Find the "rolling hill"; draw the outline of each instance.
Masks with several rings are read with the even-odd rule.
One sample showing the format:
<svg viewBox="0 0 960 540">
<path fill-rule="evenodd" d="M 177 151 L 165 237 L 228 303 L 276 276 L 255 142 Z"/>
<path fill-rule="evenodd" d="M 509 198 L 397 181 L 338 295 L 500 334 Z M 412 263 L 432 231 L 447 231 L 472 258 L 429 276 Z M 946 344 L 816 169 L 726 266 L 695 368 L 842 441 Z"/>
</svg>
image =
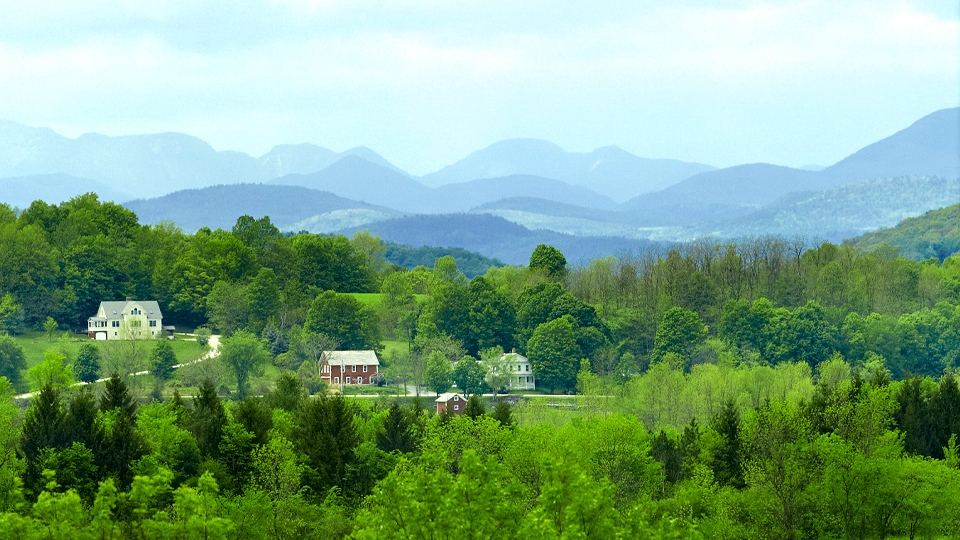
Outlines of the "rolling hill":
<svg viewBox="0 0 960 540">
<path fill-rule="evenodd" d="M 332 232 L 343 228 L 399 216 L 397 211 L 339 197 L 331 193 L 294 186 L 277 186 L 256 184 L 214 186 L 200 189 L 180 191 L 157 198 L 136 200 L 125 203 L 126 207 L 136 212 L 142 223 L 153 224 L 163 221 L 172 221 L 186 232 L 193 232 L 202 227 L 231 229 L 239 216 L 248 215 L 258 218 L 269 215 L 273 224 L 282 229 L 297 231 L 309 229 L 303 224 L 313 218 L 315 226 L 311 232 Z"/>
<path fill-rule="evenodd" d="M 458 247 L 479 253 L 485 256 L 499 259 L 509 264 L 526 264 L 534 248 L 541 243 L 551 244 L 561 250 L 571 265 L 626 251 L 640 251 L 657 244 L 649 241 L 612 237 L 575 236 L 544 230 L 531 230 L 496 216 L 484 214 L 449 214 L 445 215 L 415 215 L 372 223 L 362 227 L 385 240 L 415 246 L 426 245 L 448 247 Z M 345 234 L 352 234 L 358 227 L 340 231 Z"/>
<path fill-rule="evenodd" d="M 676 225 L 732 219 L 747 214 L 791 192 L 827 190 L 866 180 L 907 176 L 938 176 L 950 178 L 960 177 L 960 107 L 932 113 L 893 135 L 866 147 L 831 166 L 819 171 L 804 170 L 765 164 L 748 164 L 699 174 L 660 191 L 639 196 L 622 205 L 622 210 L 642 214 L 659 225 Z"/>
<path fill-rule="evenodd" d="M 650 159 L 638 157 L 615 146 L 601 147 L 589 153 L 567 152 L 553 143 L 536 139 L 511 139 L 495 143 L 433 173 L 423 176 L 422 180 L 426 185 L 437 186 L 483 178 L 490 178 L 517 175 L 528 175 L 560 180 L 569 184 L 584 186 L 621 203 L 639 194 L 659 190 L 696 174 L 714 169 L 708 165 L 668 159 Z"/>
<path fill-rule="evenodd" d="M 869 180 L 824 191 L 791 193 L 755 212 L 733 220 L 691 228 L 700 235 L 712 235 L 728 238 L 769 234 L 799 235 L 838 242 L 846 238 L 893 225 L 908 217 L 917 216 L 932 209 L 960 202 L 960 179 L 933 177 L 901 177 L 901 178 Z"/>
<path fill-rule="evenodd" d="M 331 192 L 347 198 L 385 206 L 412 213 L 443 213 L 465 211 L 476 205 L 511 196 L 536 195 L 562 202 L 578 202 L 608 209 L 617 206 L 614 201 L 580 186 L 572 186 L 557 180 L 521 175 L 498 178 L 482 179 L 430 188 L 409 177 L 356 156 L 348 156 L 319 172 L 306 175 L 290 175 L 272 180 L 267 184 L 274 185 L 295 185 Z"/>
<path fill-rule="evenodd" d="M 920 216 L 907 219 L 901 222 L 896 227 L 875 231 L 847 241 L 864 251 L 869 252 L 886 245 L 897 248 L 902 256 L 918 260 L 936 258 L 942 261 L 951 256 L 960 254 L 960 203 L 943 208 L 930 211 Z"/>
</svg>

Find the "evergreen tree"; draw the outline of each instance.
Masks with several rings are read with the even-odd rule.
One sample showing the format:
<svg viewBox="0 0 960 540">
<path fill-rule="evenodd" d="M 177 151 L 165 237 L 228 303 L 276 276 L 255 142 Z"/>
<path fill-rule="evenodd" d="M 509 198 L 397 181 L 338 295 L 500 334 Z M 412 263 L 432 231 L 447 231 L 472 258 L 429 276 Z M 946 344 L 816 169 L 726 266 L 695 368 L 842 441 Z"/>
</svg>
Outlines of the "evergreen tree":
<svg viewBox="0 0 960 540">
<path fill-rule="evenodd" d="M 172 376 L 177 360 L 171 344 L 168 340 L 160 339 L 155 345 L 150 357 L 151 372 L 159 381 L 167 381 Z"/>
<path fill-rule="evenodd" d="M 46 384 L 40 391 L 27 411 L 24 420 L 20 443 L 20 449 L 27 465 L 24 475 L 24 482 L 29 490 L 38 495 L 43 486 L 41 456 L 44 449 L 56 449 L 64 447 L 66 442 L 64 426 L 65 415 L 59 391 L 50 384 Z"/>
<path fill-rule="evenodd" d="M 196 439 L 198 448 L 203 457 L 216 459 L 219 453 L 219 445 L 223 435 L 223 430 L 227 423 L 226 412 L 213 384 L 208 378 L 199 387 L 199 393 L 194 401 L 193 408 L 189 416 L 189 429 Z"/>
<path fill-rule="evenodd" d="M 100 396 L 99 407 L 102 412 L 108 412 L 118 408 L 125 415 L 135 419 L 137 406 L 129 389 L 117 372 L 114 372 L 105 384 L 104 393 Z"/>
<path fill-rule="evenodd" d="M 253 444 L 260 445 L 267 443 L 269 431 L 273 426 L 272 411 L 264 403 L 262 399 L 254 397 L 247 397 L 234 405 L 231 411 L 235 421 L 242 425 L 246 430 L 254 435 Z"/>
<path fill-rule="evenodd" d="M 513 425 L 512 409 L 509 403 L 499 398 L 491 416 L 498 421 L 502 427 L 509 427 Z"/>
<path fill-rule="evenodd" d="M 82 443 L 87 448 L 93 450 L 97 448 L 98 440 L 98 432 L 96 424 L 97 408 L 94 396 L 89 387 L 82 387 L 70 401 L 64 422 L 64 431 L 69 441 Z"/>
<path fill-rule="evenodd" d="M 384 422 L 384 431 L 378 433 L 376 439 L 378 448 L 385 452 L 390 452 L 397 451 L 401 453 L 409 453 L 415 450 L 414 438 L 409 420 L 398 403 L 395 400 L 390 406 L 387 417 Z"/>
<path fill-rule="evenodd" d="M 360 438 L 354 428 L 353 413 L 345 399 L 339 395 L 332 397 L 324 396 L 306 401 L 299 410 L 292 436 L 295 449 L 305 456 L 308 468 L 306 481 L 318 493 L 325 493 L 334 486 L 342 486 L 348 472 L 355 459 L 355 450 Z"/>
<path fill-rule="evenodd" d="M 654 437 L 650 449 L 650 455 L 662 464 L 666 481 L 672 483 L 678 482 L 682 477 L 682 457 L 680 445 L 669 437 L 664 430 L 660 430 L 658 434 Z"/>
<path fill-rule="evenodd" d="M 743 446 L 740 434 L 740 415 L 732 400 L 728 400 L 720 411 L 713 419 L 711 426 L 720 437 L 720 441 L 714 452 L 712 467 L 716 481 L 720 484 L 737 488 L 744 488 L 743 465 Z"/>
<path fill-rule="evenodd" d="M 266 404 L 271 408 L 278 408 L 291 413 L 296 412 L 300 406 L 307 398 L 307 392 L 297 377 L 290 373 L 282 373 L 276 383 L 276 387 L 268 393 L 265 397 Z"/>
<path fill-rule="evenodd" d="M 73 364 L 74 372 L 77 380 L 88 383 L 94 382 L 100 377 L 101 361 L 100 349 L 94 343 L 83 343 L 80 348 L 76 359 Z"/>
<path fill-rule="evenodd" d="M 480 418 L 486 414 L 486 409 L 483 401 L 481 397 L 475 394 L 469 396 L 464 411 L 465 415 L 473 419 Z"/>
</svg>

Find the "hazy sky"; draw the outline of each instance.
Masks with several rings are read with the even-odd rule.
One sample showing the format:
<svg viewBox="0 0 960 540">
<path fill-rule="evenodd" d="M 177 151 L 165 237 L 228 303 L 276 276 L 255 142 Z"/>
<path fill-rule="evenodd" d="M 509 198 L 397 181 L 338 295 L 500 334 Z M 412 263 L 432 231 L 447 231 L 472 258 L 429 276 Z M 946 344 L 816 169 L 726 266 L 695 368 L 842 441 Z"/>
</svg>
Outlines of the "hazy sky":
<svg viewBox="0 0 960 540">
<path fill-rule="evenodd" d="M 667 2 L 580 0 L 275 0 L 226 2 L 207 0 L 35 0 L 28 2 L 5 1 L 0 22 L 0 118 L 54 129 L 72 137 L 91 130 L 112 135 L 179 130 L 203 138 L 219 150 L 241 150 L 258 156 L 277 143 L 310 142 L 338 150 L 365 144 L 412 173 L 423 174 L 503 138 L 534 137 L 552 141 L 569 150 L 588 151 L 611 143 L 642 156 L 693 160 L 720 166 L 762 161 L 794 166 L 811 163 L 827 165 L 933 111 L 960 104 L 960 11 L 956 0 L 820 0 Z"/>
</svg>

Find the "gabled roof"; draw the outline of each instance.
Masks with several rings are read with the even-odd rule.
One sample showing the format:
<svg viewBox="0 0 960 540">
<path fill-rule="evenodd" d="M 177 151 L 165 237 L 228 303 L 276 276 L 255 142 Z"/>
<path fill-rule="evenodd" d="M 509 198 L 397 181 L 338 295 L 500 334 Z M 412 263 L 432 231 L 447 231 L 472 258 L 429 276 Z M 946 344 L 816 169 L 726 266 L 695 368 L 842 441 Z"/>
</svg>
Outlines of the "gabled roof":
<svg viewBox="0 0 960 540">
<path fill-rule="evenodd" d="M 501 359 L 507 358 L 510 361 L 529 362 L 529 360 L 524 356 L 518 353 L 512 352 L 508 353 L 504 353 L 501 355 Z"/>
<path fill-rule="evenodd" d="M 450 392 L 444 393 L 439 395 L 435 401 L 438 402 L 445 403 L 455 398 L 459 401 L 466 401 L 466 398 L 457 393 Z"/>
<path fill-rule="evenodd" d="M 325 351 L 323 354 L 324 361 L 329 364 L 334 366 L 341 365 L 347 366 L 358 365 L 372 365 L 379 366 L 380 364 L 374 350 L 360 350 L 358 351 Z"/>
<path fill-rule="evenodd" d="M 148 319 L 162 319 L 162 313 L 157 302 L 152 300 L 144 301 L 131 300 L 129 301 L 109 301 L 101 302 L 99 307 L 98 314 L 102 310 L 105 319 L 121 319 L 125 313 L 129 314 L 130 309 L 135 305 L 140 307 L 143 311 L 143 315 Z"/>
</svg>

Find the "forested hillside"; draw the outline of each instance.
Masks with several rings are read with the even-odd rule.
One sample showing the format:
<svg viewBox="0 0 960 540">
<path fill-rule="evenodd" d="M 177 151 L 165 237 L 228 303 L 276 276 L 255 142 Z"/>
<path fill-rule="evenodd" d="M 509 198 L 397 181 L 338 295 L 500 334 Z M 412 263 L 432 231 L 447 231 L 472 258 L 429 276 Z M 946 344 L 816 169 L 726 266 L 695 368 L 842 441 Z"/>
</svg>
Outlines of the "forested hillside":
<svg viewBox="0 0 960 540">
<path fill-rule="evenodd" d="M 0 530 L 28 538 L 721 538 L 831 538 L 956 537 L 960 532 L 960 387 L 953 373 L 960 360 L 960 256 L 920 262 L 900 257 L 890 247 L 864 253 L 851 245 L 810 245 L 769 236 L 729 245 L 700 241 L 667 249 L 658 246 L 574 265 L 556 247 L 537 245 L 522 265 L 495 267 L 469 280 L 450 255 L 410 270 L 388 262 L 388 245 L 376 236 L 283 235 L 267 218 L 243 217 L 232 228 L 186 234 L 169 226 L 143 226 L 133 212 L 87 195 L 56 206 L 36 202 L 20 214 L 0 205 Z M 177 340 L 94 342 L 59 335 L 58 326 L 82 326 L 99 301 L 125 298 L 156 299 L 168 319 L 198 330 Z M 382 365 L 370 384 L 330 388 L 321 378 L 324 352 L 333 349 L 378 351 Z M 508 389 L 513 365 L 501 359 L 512 348 L 529 358 L 538 390 L 528 396 Z M 467 399 L 464 415 L 434 414 L 433 395 L 453 390 Z M 173 345 L 195 351 L 179 368 Z"/>
<path fill-rule="evenodd" d="M 884 245 L 892 246 L 898 249 L 903 256 L 917 260 L 935 258 L 942 261 L 960 252 L 960 203 L 943 208 L 930 211 L 921 216 L 904 220 L 895 227 L 865 234 L 861 237 L 851 240 L 852 244 L 861 249 L 872 250 Z"/>
</svg>

